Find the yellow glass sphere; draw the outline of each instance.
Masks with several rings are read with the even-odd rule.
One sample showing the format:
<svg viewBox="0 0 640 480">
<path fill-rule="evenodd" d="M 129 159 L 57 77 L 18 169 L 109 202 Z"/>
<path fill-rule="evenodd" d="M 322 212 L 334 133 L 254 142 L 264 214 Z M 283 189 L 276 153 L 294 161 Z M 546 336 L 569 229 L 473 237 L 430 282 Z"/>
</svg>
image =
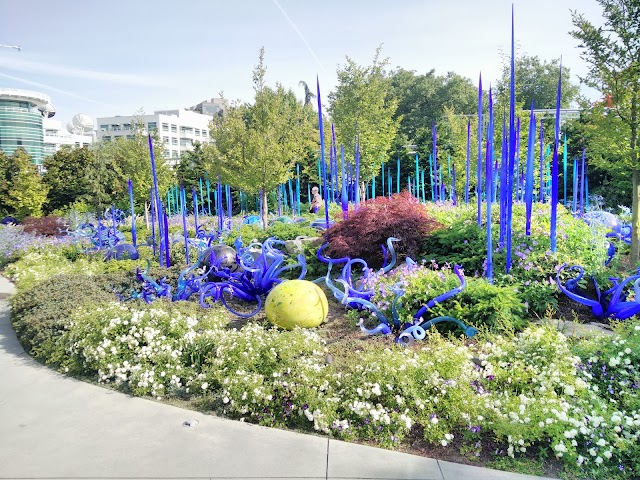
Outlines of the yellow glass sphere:
<svg viewBox="0 0 640 480">
<path fill-rule="evenodd" d="M 319 326 L 326 318 L 328 314 L 328 303 L 326 295 L 318 285 L 306 280 L 287 280 L 275 286 L 268 294 L 265 305 L 267 319 L 273 324 L 288 330 L 292 329 L 297 326 L 305 328 L 311 328 Z"/>
</svg>

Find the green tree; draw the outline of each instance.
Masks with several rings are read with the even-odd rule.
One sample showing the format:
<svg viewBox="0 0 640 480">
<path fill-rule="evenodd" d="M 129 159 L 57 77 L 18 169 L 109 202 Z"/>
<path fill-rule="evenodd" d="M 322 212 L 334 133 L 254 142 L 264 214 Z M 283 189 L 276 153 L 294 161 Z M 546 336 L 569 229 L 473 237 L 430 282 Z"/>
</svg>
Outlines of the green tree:
<svg viewBox="0 0 640 480">
<path fill-rule="evenodd" d="M 470 80 L 457 74 L 450 72 L 443 76 L 437 76 L 434 69 L 424 74 L 418 74 L 414 71 L 399 69 L 390 73 L 392 94 L 398 102 L 396 116 L 400 121 L 399 131 L 394 144 L 394 151 L 396 155 L 406 160 L 410 160 L 405 146 L 409 144 L 416 145 L 421 158 L 421 168 L 427 168 L 426 160 L 432 149 L 432 128 L 434 124 L 446 122 L 445 108 L 457 115 L 471 115 L 477 112 L 477 86 Z M 403 172 L 403 178 L 411 174 L 411 169 Z M 403 166 L 412 166 L 412 161 L 404 161 Z M 440 144 L 441 132 L 439 127 L 438 132 L 438 144 Z"/>
<path fill-rule="evenodd" d="M 11 163 L 11 158 L 2 150 L 0 150 L 0 216 L 4 217 L 10 214 L 10 206 L 7 204 L 9 189 L 11 185 L 12 172 L 10 167 Z"/>
<path fill-rule="evenodd" d="M 77 200 L 89 201 L 92 194 L 86 181 L 87 169 L 94 164 L 94 152 L 88 148 L 73 148 L 69 146 L 63 146 L 60 150 L 44 160 L 45 173 L 43 177 L 43 182 L 48 188 L 46 209 L 48 213 L 66 206 Z"/>
<path fill-rule="evenodd" d="M 360 66 L 348 57 L 345 66 L 337 71 L 338 83 L 335 91 L 329 94 L 331 117 L 335 125 L 338 144 L 344 145 L 347 160 L 354 163 L 356 141 L 360 147 L 360 179 L 367 180 L 379 174 L 381 163 L 387 160 L 387 155 L 397 134 L 400 119 L 394 116 L 398 105 L 397 99 L 391 95 L 391 85 L 385 69 L 388 64 L 388 59 L 380 59 L 381 47 L 378 47 L 371 65 L 366 67 Z"/>
<path fill-rule="evenodd" d="M 225 182 L 250 194 L 261 194 L 263 207 L 261 214 L 263 225 L 267 227 L 267 195 L 280 184 L 291 178 L 296 161 L 308 156 L 309 150 L 317 148 L 314 114 L 309 105 L 305 106 L 297 99 L 291 90 L 286 91 L 281 85 L 277 84 L 275 90 L 265 85 L 266 68 L 264 64 L 264 47 L 259 53 L 259 63 L 253 71 L 255 98 L 254 104 L 235 105 L 228 109 L 223 116 L 212 121 L 210 130 L 214 143 L 212 147 L 219 162 L 218 166 Z"/>
<path fill-rule="evenodd" d="M 21 218 L 28 216 L 38 217 L 42 215 L 42 208 L 46 200 L 48 188 L 43 182 L 36 165 L 32 163 L 30 155 L 23 148 L 18 148 L 10 158 L 3 154 L 0 159 L 0 178 L 2 178 L 0 188 L 3 199 L 3 206 L 6 213 Z"/>
<path fill-rule="evenodd" d="M 150 191 L 153 185 L 148 138 L 140 122 L 133 122 L 132 127 L 132 134 L 130 138 L 120 137 L 112 141 L 103 141 L 96 144 L 94 162 L 88 172 L 88 182 L 93 193 L 93 202 L 99 212 L 113 204 L 123 206 L 128 205 L 128 179 L 132 180 L 134 191 L 134 199 L 137 206 L 143 205 L 149 198 Z M 164 154 L 165 150 L 155 131 L 152 136 L 157 179 L 161 197 L 166 194 L 169 186 L 173 180 L 173 172 Z"/>
<path fill-rule="evenodd" d="M 603 92 L 612 110 L 610 114 L 616 115 L 628 129 L 628 150 L 620 159 L 632 173 L 632 231 L 631 262 L 637 263 L 640 256 L 640 166 L 638 162 L 638 131 L 640 120 L 640 40 L 640 0 L 597 0 L 603 10 L 604 24 L 597 27 L 590 22 L 581 14 L 572 11 L 573 23 L 576 29 L 569 33 L 581 42 L 579 47 L 582 51 L 582 58 L 586 60 L 590 67 L 587 75 L 583 80 L 586 84 Z"/>
<path fill-rule="evenodd" d="M 515 96 L 516 104 L 522 108 L 529 109 L 533 99 L 535 109 L 554 109 L 556 105 L 557 89 L 560 64 L 560 59 L 554 59 L 550 61 L 542 60 L 537 56 L 531 56 L 524 54 L 515 57 Z M 579 97 L 579 86 L 571 81 L 570 69 L 565 64 L 562 68 L 562 89 L 561 108 L 567 108 Z M 498 99 L 497 103 L 508 107 L 510 86 L 510 59 L 505 59 L 502 66 L 502 76 L 497 83 L 496 90 Z"/>
<path fill-rule="evenodd" d="M 632 190 L 632 182 L 627 163 L 619 159 L 629 157 L 629 127 L 617 115 L 611 114 L 609 109 L 605 107 L 604 102 L 599 102 L 595 105 L 585 105 L 581 113 L 580 118 L 566 123 L 565 128 L 567 134 L 569 157 L 581 159 L 583 147 L 586 149 L 588 166 L 587 171 L 589 178 L 589 196 L 598 195 L 602 197 L 605 205 L 612 207 L 629 204 Z"/>
<path fill-rule="evenodd" d="M 193 151 L 189 151 L 182 154 L 178 165 L 175 170 L 176 179 L 180 184 L 185 186 L 188 192 L 193 187 L 199 187 L 200 178 L 204 180 L 207 175 L 213 168 L 214 162 L 211 156 L 213 150 L 205 148 L 200 142 L 195 142 Z"/>
</svg>

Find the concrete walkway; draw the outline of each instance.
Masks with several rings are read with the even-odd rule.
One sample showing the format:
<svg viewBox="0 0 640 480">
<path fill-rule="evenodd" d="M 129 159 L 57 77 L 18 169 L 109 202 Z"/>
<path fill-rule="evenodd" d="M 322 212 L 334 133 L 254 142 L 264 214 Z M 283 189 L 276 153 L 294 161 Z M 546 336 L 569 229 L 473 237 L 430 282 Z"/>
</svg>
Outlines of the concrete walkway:
<svg viewBox="0 0 640 480">
<path fill-rule="evenodd" d="M 521 480 L 542 478 L 486 469 L 346 443 L 317 436 L 289 432 L 222 419 L 144 399 L 136 398 L 69 378 L 40 365 L 27 355 L 18 342 L 10 324 L 10 312 L 6 298 L 13 290 L 13 285 L 0 276 L 0 478 L 29 479 L 229 479 L 328 479 Z M 192 427 L 183 426 L 184 421 L 195 419 L 200 423 Z"/>
</svg>

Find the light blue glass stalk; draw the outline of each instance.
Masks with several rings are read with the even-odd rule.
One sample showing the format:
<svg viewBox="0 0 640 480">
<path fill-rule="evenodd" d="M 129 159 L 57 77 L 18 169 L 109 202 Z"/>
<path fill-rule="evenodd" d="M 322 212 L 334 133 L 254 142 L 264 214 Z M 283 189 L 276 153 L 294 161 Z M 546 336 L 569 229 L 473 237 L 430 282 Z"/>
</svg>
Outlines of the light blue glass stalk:
<svg viewBox="0 0 640 480">
<path fill-rule="evenodd" d="M 530 114 L 530 118 L 527 151 L 526 175 L 525 180 L 525 199 L 526 221 L 525 232 L 526 236 L 530 236 L 531 228 L 531 221 L 533 197 L 534 171 L 534 152 L 535 144 L 536 122 L 534 111 L 534 103 L 532 99 Z"/>
<path fill-rule="evenodd" d="M 469 201 L 469 187 L 470 165 L 470 145 L 471 137 L 470 139 L 471 131 L 471 125 L 470 120 L 468 120 L 467 131 L 467 144 L 466 159 L 465 182 L 465 204 L 468 205 Z"/>
<path fill-rule="evenodd" d="M 341 145 L 340 154 L 341 152 L 341 177 L 342 181 L 341 192 L 341 206 L 343 214 L 343 220 L 346 220 L 348 216 L 348 202 L 346 182 L 345 173 L 345 162 L 344 147 L 345 146 Z"/>
<path fill-rule="evenodd" d="M 486 146 L 486 169 L 485 173 L 486 193 L 486 230 L 487 252 L 487 258 L 486 273 L 488 282 L 493 284 L 493 260 L 492 255 L 493 251 L 492 240 L 492 232 L 491 209 L 492 203 L 493 171 L 493 109 L 492 92 L 490 87 L 489 92 L 489 116 Z"/>
</svg>

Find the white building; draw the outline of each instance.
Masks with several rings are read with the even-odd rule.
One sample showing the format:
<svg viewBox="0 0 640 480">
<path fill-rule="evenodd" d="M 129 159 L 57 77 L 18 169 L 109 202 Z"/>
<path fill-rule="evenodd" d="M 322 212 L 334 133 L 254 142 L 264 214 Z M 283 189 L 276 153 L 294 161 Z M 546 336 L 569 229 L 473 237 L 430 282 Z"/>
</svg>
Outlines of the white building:
<svg viewBox="0 0 640 480">
<path fill-rule="evenodd" d="M 43 131 L 44 157 L 52 155 L 59 150 L 63 145 L 67 145 L 75 147 L 87 147 L 95 141 L 95 132 L 92 131 L 85 134 L 71 133 L 68 131 L 68 127 L 63 126 L 61 122 L 50 118 L 43 118 Z"/>
<path fill-rule="evenodd" d="M 189 109 L 202 114 L 210 115 L 211 116 L 220 115 L 229 108 L 229 104 L 227 99 L 221 98 L 212 98 L 209 100 L 205 100 L 194 106 Z"/>
<path fill-rule="evenodd" d="M 97 141 L 104 140 L 109 141 L 124 136 L 132 139 L 134 133 L 133 129 L 136 122 L 142 123 L 146 133 L 157 132 L 165 147 L 165 158 L 170 159 L 170 164 L 177 164 L 182 153 L 193 150 L 195 142 L 205 143 L 209 141 L 209 124 L 211 116 L 188 110 L 181 109 L 179 110 L 167 110 L 157 111 L 152 115 L 101 117 L 97 119 Z"/>
</svg>

